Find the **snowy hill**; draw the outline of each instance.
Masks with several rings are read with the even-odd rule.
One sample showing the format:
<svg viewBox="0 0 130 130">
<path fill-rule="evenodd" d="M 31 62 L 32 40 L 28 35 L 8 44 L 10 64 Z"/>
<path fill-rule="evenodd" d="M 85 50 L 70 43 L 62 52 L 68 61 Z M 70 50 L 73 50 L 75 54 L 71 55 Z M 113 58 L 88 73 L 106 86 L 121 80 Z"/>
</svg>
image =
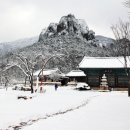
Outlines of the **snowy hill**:
<svg viewBox="0 0 130 130">
<path fill-rule="evenodd" d="M 109 46 L 114 43 L 114 39 L 106 37 L 100 35 L 98 35 L 96 36 L 95 37 L 97 45 L 98 43 L 101 47 L 105 46 L 103 47 Z"/>
<path fill-rule="evenodd" d="M 21 45 L 19 41 L 15 43 L 19 43 L 19 48 L 21 48 L 14 52 L 17 53 L 34 60 L 34 56 L 35 57 L 39 54 L 41 54 L 45 56 L 45 57 L 49 57 L 53 55 L 56 55 L 61 54 L 65 56 L 60 59 L 52 59 L 46 66 L 46 68 L 53 68 L 58 67 L 62 72 L 66 73 L 72 70 L 75 70 L 84 56 L 101 57 L 106 57 L 113 56 L 113 52 L 111 46 L 109 45 L 114 44 L 114 40 L 112 39 L 101 36 L 95 36 L 95 32 L 91 30 L 90 30 L 88 26 L 84 20 L 78 19 L 73 15 L 69 14 L 69 15 L 61 17 L 59 23 L 52 23 L 40 33 L 39 38 L 38 40 L 37 36 L 34 40 L 28 40 L 33 42 L 23 42 L 26 44 Z M 39 62 L 36 68 L 36 69 L 40 69 L 42 60 L 41 62 Z M 16 77 L 20 76 L 20 72 L 14 76 Z M 18 44 L 10 44 L 15 46 Z M 18 73 L 18 70 L 17 72 L 15 68 L 15 72 Z M 12 72 L 9 73 L 12 75 Z M 6 56 L 7 58 L 8 60 L 8 56 Z M 7 61 L 6 58 L 5 61 Z M 28 45 L 30 46 L 25 46 Z"/>
<path fill-rule="evenodd" d="M 16 49 L 19 49 L 33 44 L 37 42 L 38 40 L 38 36 L 34 37 L 21 39 L 14 41 L 10 42 L 0 43 L 0 51 L 4 54 L 5 54 L 12 51 Z"/>
</svg>

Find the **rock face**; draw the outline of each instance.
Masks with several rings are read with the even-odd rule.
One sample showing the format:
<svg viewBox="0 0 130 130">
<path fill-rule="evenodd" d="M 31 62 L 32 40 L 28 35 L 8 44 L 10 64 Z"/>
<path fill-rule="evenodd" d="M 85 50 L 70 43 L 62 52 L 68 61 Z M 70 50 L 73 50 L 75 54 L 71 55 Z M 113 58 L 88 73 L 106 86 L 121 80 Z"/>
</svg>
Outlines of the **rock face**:
<svg viewBox="0 0 130 130">
<path fill-rule="evenodd" d="M 91 29 L 90 31 L 85 21 L 80 19 L 76 19 L 74 15 L 70 14 L 66 16 L 63 16 L 60 20 L 58 24 L 56 23 L 51 23 L 46 30 L 46 32 L 44 29 L 43 33 L 42 31 L 39 37 L 39 41 L 41 41 L 46 37 L 51 37 L 65 35 L 76 35 L 80 37 L 84 38 L 88 41 L 89 40 L 91 40 L 95 38 L 95 34 Z"/>
</svg>

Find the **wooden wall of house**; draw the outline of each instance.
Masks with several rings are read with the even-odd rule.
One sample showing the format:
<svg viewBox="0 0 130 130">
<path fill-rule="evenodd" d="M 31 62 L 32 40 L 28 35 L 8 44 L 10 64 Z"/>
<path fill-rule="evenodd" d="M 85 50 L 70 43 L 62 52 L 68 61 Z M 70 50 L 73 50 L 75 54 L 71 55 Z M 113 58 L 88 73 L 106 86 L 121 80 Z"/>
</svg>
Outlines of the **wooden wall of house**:
<svg viewBox="0 0 130 130">
<path fill-rule="evenodd" d="M 86 82 L 86 77 L 69 77 L 69 81 L 73 81 L 82 82 Z"/>
<path fill-rule="evenodd" d="M 87 76 L 86 81 L 91 87 L 100 87 L 101 79 L 104 73 L 106 75 L 108 82 L 108 86 L 114 88 L 128 88 L 128 87 L 130 84 L 130 75 L 129 77 L 126 73 L 126 70 L 124 69 L 82 69 Z"/>
</svg>

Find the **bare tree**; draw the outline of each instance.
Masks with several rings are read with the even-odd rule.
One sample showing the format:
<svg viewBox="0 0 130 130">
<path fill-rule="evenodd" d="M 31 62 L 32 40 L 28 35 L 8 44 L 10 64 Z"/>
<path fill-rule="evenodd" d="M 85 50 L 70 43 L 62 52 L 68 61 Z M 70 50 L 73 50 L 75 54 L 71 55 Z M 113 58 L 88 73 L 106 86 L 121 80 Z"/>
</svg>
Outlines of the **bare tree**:
<svg viewBox="0 0 130 130">
<path fill-rule="evenodd" d="M 37 58 L 42 55 L 37 55 L 37 56 L 33 58 L 33 60 L 29 58 L 25 57 L 21 55 L 13 55 L 12 60 L 8 63 L 10 64 L 7 64 L 4 68 L 2 72 L 5 72 L 13 67 L 18 67 L 25 75 L 25 79 L 28 78 L 30 83 L 31 91 L 32 94 L 34 92 L 33 85 L 33 75 L 35 68 L 35 67 L 37 63 Z"/>
<path fill-rule="evenodd" d="M 116 43 L 114 44 L 116 44 L 115 48 L 115 52 L 117 56 L 123 56 L 125 61 L 125 67 L 127 67 L 127 63 L 126 56 L 130 55 L 130 23 L 128 22 L 124 22 L 121 20 L 119 20 L 119 23 L 115 25 L 114 24 L 111 28 L 116 39 Z"/>
<path fill-rule="evenodd" d="M 6 66 L 8 63 L 8 59 L 5 58 L 5 54 L 7 53 L 8 55 L 9 51 L 8 53 L 8 48 L 5 53 L 4 51 L 6 47 L 6 45 L 3 45 L 3 48 L 0 52 L 0 82 L 2 86 L 3 84 L 6 89 L 7 90 L 9 82 L 10 82 L 10 78 L 8 74 L 8 71 L 4 72 L 3 71 L 3 70 Z"/>
<path fill-rule="evenodd" d="M 40 72 L 38 76 L 39 78 L 40 73 L 42 73 L 43 70 L 48 62 L 55 57 L 59 58 L 64 55 L 61 55 L 63 54 L 48 56 L 49 57 L 45 57 L 41 54 L 39 55 L 38 55 L 35 57 L 33 57 L 33 60 L 29 58 L 25 57 L 21 55 L 13 55 L 12 60 L 9 62 L 10 63 L 6 65 L 2 71 L 3 72 L 5 72 L 13 67 L 18 67 L 25 75 L 25 79 L 28 77 L 30 84 L 31 89 L 31 93 L 34 93 L 33 83 L 34 81 L 33 77 L 34 78 L 33 74 L 36 69 L 36 65 L 37 65 L 39 59 L 41 60 L 43 64 L 42 63 L 42 68 Z"/>
<path fill-rule="evenodd" d="M 65 55 L 63 54 L 59 54 L 57 55 L 53 55 L 48 58 L 46 58 L 44 59 L 44 63 L 41 70 L 38 75 L 39 77 L 40 75 L 45 68 L 47 63 L 52 59 L 56 57 L 59 58 Z"/>
<path fill-rule="evenodd" d="M 130 8 L 130 0 L 125 0 L 124 5 L 129 8 Z"/>
<path fill-rule="evenodd" d="M 67 55 L 61 54 L 56 54 L 58 55 L 53 55 L 49 57 L 45 58 L 41 69 L 37 77 L 36 90 L 38 89 L 38 85 L 40 74 L 41 74 L 41 72 L 44 77 L 43 71 L 45 68 L 48 62 L 49 62 L 54 58 L 60 59 L 62 57 Z"/>
<path fill-rule="evenodd" d="M 128 66 L 128 59 L 130 62 L 130 57 L 129 59 L 130 53 L 130 23 L 128 22 L 124 22 L 121 20 L 119 20 L 119 23 L 115 25 L 114 24 L 111 28 L 116 39 L 116 43 L 115 50 L 117 56 L 123 56 L 124 58 L 124 63 L 126 64 L 124 64 L 126 75 L 129 76 L 129 72 L 128 68 L 127 64 Z M 128 88 L 128 96 L 130 96 L 130 85 Z"/>
</svg>

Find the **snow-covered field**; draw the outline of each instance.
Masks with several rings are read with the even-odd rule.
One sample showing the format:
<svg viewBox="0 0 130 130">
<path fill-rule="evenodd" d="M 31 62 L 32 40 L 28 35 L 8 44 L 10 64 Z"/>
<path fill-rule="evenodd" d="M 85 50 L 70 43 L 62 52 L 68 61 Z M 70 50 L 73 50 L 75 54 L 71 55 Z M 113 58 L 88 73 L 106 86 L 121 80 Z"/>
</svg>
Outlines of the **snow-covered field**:
<svg viewBox="0 0 130 130">
<path fill-rule="evenodd" d="M 44 86 L 44 89 L 46 89 L 46 93 L 39 93 L 31 95 L 30 92 L 18 91 L 12 90 L 10 89 L 7 91 L 3 89 L 0 89 L 0 130 L 10 129 L 11 130 L 17 126 L 22 126 L 22 130 L 44 130 L 42 129 L 49 130 L 67 130 L 65 129 L 72 130 L 126 130 L 130 130 L 130 98 L 126 92 L 109 92 L 87 91 L 79 91 L 75 90 L 71 87 L 61 87 L 56 91 L 54 90 L 54 86 Z M 25 100 L 16 98 L 21 95 L 24 96 L 24 95 L 31 96 L 34 98 Z"/>
</svg>

